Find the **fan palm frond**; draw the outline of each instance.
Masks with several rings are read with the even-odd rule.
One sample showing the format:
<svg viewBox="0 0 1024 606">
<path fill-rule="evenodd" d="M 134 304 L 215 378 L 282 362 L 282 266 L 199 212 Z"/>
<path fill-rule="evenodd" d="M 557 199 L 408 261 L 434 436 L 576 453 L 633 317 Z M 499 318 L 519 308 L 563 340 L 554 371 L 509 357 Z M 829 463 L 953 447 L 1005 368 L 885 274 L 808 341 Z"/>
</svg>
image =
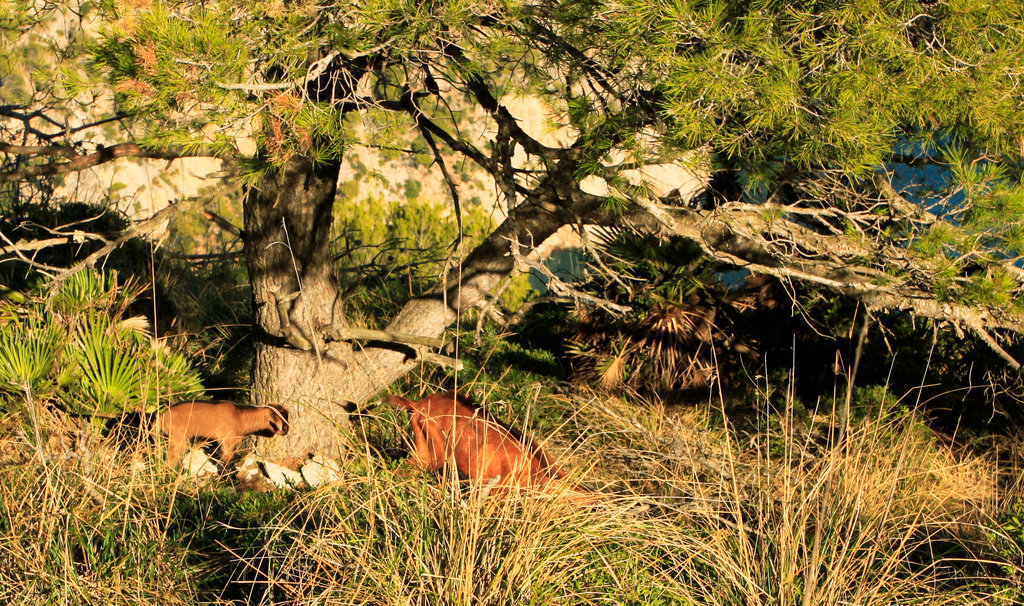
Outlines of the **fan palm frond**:
<svg viewBox="0 0 1024 606">
<path fill-rule="evenodd" d="M 603 297 L 628 303 L 633 311 L 613 317 L 600 309 L 578 309 L 573 313 L 577 332 L 570 340 L 568 352 L 580 371 L 605 386 L 654 387 L 682 390 L 707 385 L 715 376 L 715 348 L 711 338 L 716 332 L 715 320 L 718 307 L 729 291 L 717 273 L 715 261 L 706 257 L 695 243 L 682 237 L 666 240 L 623 230 L 595 232 L 591 240 L 595 252 L 618 276 L 587 284 Z"/>
<path fill-rule="evenodd" d="M 37 394 L 45 392 L 55 385 L 49 377 L 60 349 L 60 333 L 54 325 L 42 323 L 37 317 L 24 320 L 18 320 L 0 325 L 0 390 Z"/>
<path fill-rule="evenodd" d="M 119 416 L 127 412 L 153 411 L 161 401 L 199 396 L 203 390 L 201 377 L 189 358 L 151 337 L 149 320 L 141 316 L 125 317 L 128 309 L 145 290 L 145 286 L 131 280 L 119 286 L 115 273 L 103 273 L 89 270 L 76 273 L 51 289 L 42 284 L 38 296 L 0 313 L 0 391 L 44 393 L 65 410 L 101 421 L 103 417 Z"/>
<path fill-rule="evenodd" d="M 143 378 L 142 386 L 146 396 L 143 405 L 144 412 L 155 412 L 158 402 L 169 400 L 175 401 L 198 397 L 204 389 L 199 371 L 195 369 L 189 359 L 183 355 L 173 351 L 160 342 L 154 341 L 148 353 L 149 362 L 146 367 L 147 372 Z"/>
<path fill-rule="evenodd" d="M 137 388 L 142 374 L 142 364 L 134 352 L 117 347 L 114 339 L 103 322 L 95 322 L 80 329 L 76 343 L 77 360 L 81 369 L 81 380 L 72 403 L 79 413 L 106 416 L 116 415 L 126 410 L 132 410 L 144 397 Z"/>
<path fill-rule="evenodd" d="M 73 316 L 88 309 L 94 309 L 110 301 L 110 292 L 116 289 L 116 272 L 105 273 L 87 270 L 74 273 L 62 281 L 49 298 L 49 305 L 57 313 L 69 316 Z"/>
<path fill-rule="evenodd" d="M 145 286 L 133 278 L 119 284 L 117 271 L 102 272 L 91 270 L 76 272 L 62 281 L 49 298 L 49 305 L 55 312 L 73 317 L 89 310 L 99 310 L 114 317 L 122 316 L 129 306 L 137 300 L 146 290 Z"/>
</svg>

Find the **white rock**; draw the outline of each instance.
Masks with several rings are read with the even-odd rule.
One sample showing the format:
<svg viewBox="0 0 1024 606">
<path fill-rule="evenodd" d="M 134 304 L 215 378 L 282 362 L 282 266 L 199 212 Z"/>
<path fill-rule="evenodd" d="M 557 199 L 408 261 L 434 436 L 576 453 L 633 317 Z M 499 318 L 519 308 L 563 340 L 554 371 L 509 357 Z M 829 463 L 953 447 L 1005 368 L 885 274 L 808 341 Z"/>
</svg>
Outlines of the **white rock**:
<svg viewBox="0 0 1024 606">
<path fill-rule="evenodd" d="M 197 478 L 203 478 L 209 476 L 216 475 L 219 470 L 216 464 L 201 449 L 194 449 L 189 451 L 182 461 L 182 468 L 187 474 Z"/>
<path fill-rule="evenodd" d="M 251 454 L 247 454 L 237 466 L 236 471 L 236 477 L 242 481 L 249 481 L 262 474 L 260 469 L 258 460 Z"/>
<path fill-rule="evenodd" d="M 285 467 L 274 463 L 263 461 L 260 466 L 264 474 L 270 482 L 279 488 L 283 488 L 296 487 L 302 484 L 304 480 L 301 474 Z"/>
<path fill-rule="evenodd" d="M 342 472 L 337 462 L 326 459 L 320 455 L 315 455 L 299 469 L 302 477 L 310 486 L 315 487 L 338 481 L 342 478 Z"/>
</svg>

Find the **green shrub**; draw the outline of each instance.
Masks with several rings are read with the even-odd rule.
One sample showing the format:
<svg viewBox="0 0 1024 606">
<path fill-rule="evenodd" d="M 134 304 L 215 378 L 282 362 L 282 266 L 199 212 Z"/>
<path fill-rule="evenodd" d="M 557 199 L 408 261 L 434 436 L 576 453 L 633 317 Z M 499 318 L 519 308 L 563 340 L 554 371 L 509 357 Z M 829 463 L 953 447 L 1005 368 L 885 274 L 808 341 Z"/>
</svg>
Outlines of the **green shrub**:
<svg viewBox="0 0 1024 606">
<path fill-rule="evenodd" d="M 24 303 L 5 303 L 0 314 L 0 391 L 29 400 L 37 398 L 52 402 L 72 413 L 100 418 L 120 416 L 127 412 L 153 412 L 161 402 L 170 399 L 183 399 L 200 394 L 203 388 L 198 372 L 186 358 L 149 334 L 147 320 L 139 316 L 127 317 L 128 310 L 143 290 L 131 282 L 119 286 L 115 273 L 81 271 L 54 285 L 45 285 Z"/>
<path fill-rule="evenodd" d="M 390 202 L 373 198 L 356 201 L 340 200 L 335 207 L 338 256 L 341 261 L 341 272 L 352 283 L 345 301 L 349 309 L 368 318 L 389 318 L 409 299 L 436 284 L 452 252 L 451 247 L 458 237 L 458 225 L 453 212 L 444 204 L 417 197 L 407 200 Z M 464 250 L 472 250 L 494 227 L 494 218 L 479 206 L 463 205 Z M 525 296 L 520 288 L 515 288 L 514 295 Z"/>
</svg>

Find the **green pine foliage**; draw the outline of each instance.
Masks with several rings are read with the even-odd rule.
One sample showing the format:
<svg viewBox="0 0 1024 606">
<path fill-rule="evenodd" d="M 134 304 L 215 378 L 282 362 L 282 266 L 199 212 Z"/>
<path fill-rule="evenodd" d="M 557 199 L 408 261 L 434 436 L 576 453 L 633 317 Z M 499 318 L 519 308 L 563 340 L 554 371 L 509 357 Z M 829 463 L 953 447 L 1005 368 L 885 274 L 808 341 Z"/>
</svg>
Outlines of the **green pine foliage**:
<svg viewBox="0 0 1024 606">
<path fill-rule="evenodd" d="M 805 2 L 698 0 L 668 3 L 631 0 L 602 11 L 596 30 L 578 28 L 574 40 L 596 49 L 607 64 L 618 66 L 651 90 L 665 123 L 661 149 L 709 149 L 714 168 L 736 171 L 746 200 L 762 202 L 771 194 L 806 205 L 853 209 L 870 207 L 859 202 L 875 173 L 910 161 L 918 164 L 908 198 L 947 221 L 930 227 L 897 221 L 870 235 L 885 247 L 908 249 L 916 261 L 935 270 L 924 277 L 900 270 L 899 263 L 878 267 L 933 290 L 944 300 L 1021 312 L 1020 288 L 1000 265 L 1014 265 L 1020 257 L 1022 224 L 1021 189 L 1024 116 L 1019 85 L 1024 53 L 1024 6 L 1012 0 L 931 2 L 838 0 Z M 578 129 L 597 133 L 613 119 L 599 120 L 588 104 L 569 102 L 566 118 Z M 579 16 L 579 4 L 565 9 L 564 24 Z M 827 185 L 835 179 L 845 184 L 840 195 Z M 946 175 L 936 186 L 924 171 Z"/>
<path fill-rule="evenodd" d="M 92 47 L 94 66 L 113 86 L 120 107 L 136 117 L 139 141 L 237 156 L 250 136 L 258 158 L 248 160 L 249 183 L 298 152 L 321 161 L 343 160 L 345 149 L 357 141 L 423 161 L 424 148 L 400 102 L 409 93 L 434 122 L 454 131 L 465 93 L 482 83 L 496 96 L 506 92 L 543 97 L 556 112 L 555 126 L 570 126 L 574 133 L 575 179 L 598 174 L 613 186 L 604 209 L 622 213 L 652 191 L 622 179 L 621 171 L 641 164 L 666 161 L 699 165 L 736 175 L 744 200 L 760 203 L 772 196 L 788 203 L 884 214 L 890 212 L 873 197 L 872 177 L 915 158 L 950 177 L 938 187 L 916 174 L 912 199 L 947 221 L 931 227 L 897 217 L 873 226 L 864 235 L 885 250 L 903 251 L 934 269 L 923 276 L 887 260 L 863 259 L 865 264 L 947 300 L 1021 310 L 1019 292 L 995 267 L 1016 261 L 1024 235 L 1021 225 L 1021 60 L 1024 55 L 1024 8 L 1015 0 L 882 1 L 832 0 L 794 2 L 722 0 L 578 2 L 539 6 L 521 2 L 421 2 L 382 0 L 330 4 L 226 1 L 212 5 L 157 1 L 144 8 L 110 0 L 99 5 L 101 39 Z M 310 65 L 340 53 L 345 58 L 337 79 L 317 81 Z M 420 92 L 450 82 L 452 90 L 435 97 Z M 405 193 L 417 197 L 413 182 Z"/>
<path fill-rule="evenodd" d="M 1013 0 L 940 2 L 892 1 L 857 2 L 850 0 L 796 2 L 711 0 L 668 3 L 631 0 L 605 14 L 610 60 L 625 65 L 638 58 L 657 69 L 639 74 L 644 81 L 661 88 L 673 135 L 692 147 L 710 143 L 731 159 L 742 159 L 760 178 L 770 174 L 771 167 L 787 161 L 806 168 L 830 167 L 858 173 L 879 165 L 901 136 L 930 133 L 937 127 L 968 142 L 983 143 L 994 152 L 1014 152 L 1022 119 L 1012 96 L 1017 86 L 1006 74 L 1019 72 L 1024 42 L 1021 5 Z"/>
</svg>

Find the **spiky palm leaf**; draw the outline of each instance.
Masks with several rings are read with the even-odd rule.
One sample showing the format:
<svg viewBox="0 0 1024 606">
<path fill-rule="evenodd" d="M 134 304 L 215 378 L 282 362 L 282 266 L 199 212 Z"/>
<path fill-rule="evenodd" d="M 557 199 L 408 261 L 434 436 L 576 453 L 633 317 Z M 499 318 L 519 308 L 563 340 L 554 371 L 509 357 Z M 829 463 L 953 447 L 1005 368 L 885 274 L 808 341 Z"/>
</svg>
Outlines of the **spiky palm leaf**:
<svg viewBox="0 0 1024 606">
<path fill-rule="evenodd" d="M 60 334 L 55 325 L 41 323 L 37 317 L 24 320 L 20 319 L 3 324 L 0 328 L 0 390 L 21 393 L 41 394 L 49 391 L 55 386 L 49 376 L 54 367 L 60 346 Z"/>
<path fill-rule="evenodd" d="M 200 377 L 187 358 L 172 351 L 150 336 L 148 320 L 139 316 L 118 320 L 125 310 L 142 292 L 142 288 L 131 283 L 124 286 L 103 282 L 108 289 L 96 295 L 97 280 L 84 280 L 68 292 L 96 294 L 95 304 L 105 302 L 106 308 L 97 309 L 83 304 L 73 321 L 76 326 L 71 355 L 74 361 L 74 386 L 64 399 L 69 408 L 79 413 L 103 416 L 117 416 L 126 412 L 153 412 L 162 400 L 185 398 L 199 395 L 203 389 Z"/>
<path fill-rule="evenodd" d="M 662 387 L 690 388 L 706 385 L 714 374 L 709 354 L 710 350 L 715 313 L 713 309 L 702 306 L 696 298 L 692 297 L 683 305 L 660 304 L 655 306 L 641 322 L 640 336 L 637 346 L 637 354 L 650 362 L 645 377 Z"/>
<path fill-rule="evenodd" d="M 111 297 L 109 293 L 116 288 L 116 272 L 111 272 L 106 274 L 92 271 L 80 271 L 69 276 L 58 285 L 49 298 L 49 307 L 57 313 L 72 316 L 87 309 L 93 309 L 107 303 Z"/>
<path fill-rule="evenodd" d="M 609 389 L 617 387 L 627 382 L 630 375 L 628 348 L 628 344 L 613 352 L 609 355 L 598 357 L 594 362 L 594 371 L 600 384 L 604 387 Z"/>
<path fill-rule="evenodd" d="M 49 305 L 55 312 L 72 317 L 90 310 L 99 310 L 113 317 L 118 317 L 145 291 L 145 287 L 135 280 L 130 280 L 118 285 L 117 272 L 80 271 L 63 280 L 49 297 Z"/>
<path fill-rule="evenodd" d="M 631 306 L 631 313 L 614 316 L 603 310 L 577 311 L 577 333 L 571 339 L 567 353 L 576 360 L 579 369 L 608 388 L 626 385 L 633 387 L 656 386 L 661 388 L 686 389 L 706 385 L 715 377 L 712 335 L 715 330 L 715 302 L 729 299 L 729 293 L 715 273 L 713 262 L 702 256 L 698 247 L 688 240 L 676 239 L 665 242 L 646 236 L 620 230 L 597 232 L 591 240 L 606 266 L 617 272 L 616 279 L 594 284 L 602 296 Z"/>
<path fill-rule="evenodd" d="M 116 416 L 125 411 L 135 410 L 146 399 L 139 387 L 143 372 L 143 362 L 132 348 L 120 346 L 111 331 L 111 322 L 97 318 L 80 328 L 74 343 L 73 357 L 81 370 L 81 380 L 67 402 L 77 413 L 100 416 Z"/>
<path fill-rule="evenodd" d="M 139 316 L 123 318 L 127 309 L 145 289 L 136 283 L 118 285 L 114 274 L 102 274 L 91 270 L 74 274 L 49 292 L 45 285 L 33 299 L 0 317 L 0 391 L 23 393 L 27 388 L 36 393 L 48 392 L 57 404 L 74 413 L 100 418 L 120 415 L 126 412 L 152 412 L 162 400 L 199 396 L 203 389 L 199 373 L 187 358 L 151 337 L 148 320 Z"/>
</svg>

